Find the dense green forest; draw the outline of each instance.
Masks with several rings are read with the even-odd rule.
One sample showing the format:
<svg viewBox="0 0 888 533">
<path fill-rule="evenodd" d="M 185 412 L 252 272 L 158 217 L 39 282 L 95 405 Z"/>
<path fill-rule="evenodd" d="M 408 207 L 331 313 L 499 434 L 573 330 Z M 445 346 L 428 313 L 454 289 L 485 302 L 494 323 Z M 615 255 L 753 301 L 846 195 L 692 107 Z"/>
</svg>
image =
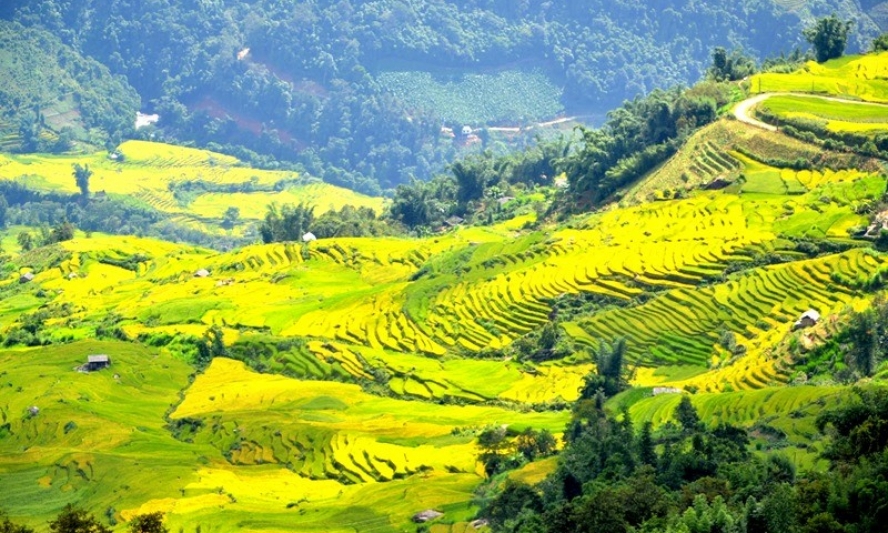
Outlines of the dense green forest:
<svg viewBox="0 0 888 533">
<path fill-rule="evenodd" d="M 775 1 L 668 3 L 626 2 L 559 2 L 476 0 L 421 0 L 276 2 L 271 0 L 203 2 L 161 0 L 146 2 L 98 0 L 86 2 L 42 1 L 3 3 L 0 16 L 50 31 L 78 51 L 107 65 L 111 72 L 124 75 L 141 96 L 144 108 L 161 115 L 159 136 L 221 149 L 261 166 L 298 165 L 329 182 L 376 194 L 415 178 L 428 179 L 460 153 L 459 144 L 440 137 L 440 127 L 449 119 L 434 104 L 422 105 L 392 93 L 381 80 L 434 78 L 427 88 L 440 93 L 458 85 L 465 75 L 509 71 L 509 75 L 548 76 L 552 87 L 562 87 L 561 102 L 568 110 L 600 113 L 623 100 L 652 90 L 700 79 L 714 47 L 741 48 L 759 58 L 802 45 L 801 30 L 807 17 L 835 11 L 857 20 L 850 49 L 858 49 L 879 31 L 871 18 L 846 1 L 807 3 L 791 12 Z M 477 128 L 495 107 L 479 102 Z M 551 107 L 551 90 L 540 92 Z M 465 110 L 458 115 L 465 124 Z"/>
<path fill-rule="evenodd" d="M 888 392 L 884 389 L 857 389 L 843 406 L 822 412 L 815 421 L 818 428 L 832 435 L 822 457 L 830 462 L 829 473 L 813 472 L 798 474 L 792 461 L 783 455 L 757 456 L 749 451 L 750 438 L 744 429 L 725 424 L 712 427 L 702 421 L 688 395 L 682 398 L 671 421 L 656 430 L 648 423 L 636 428 L 626 412 L 617 417 L 606 412 L 601 399 L 586 398 L 576 404 L 556 472 L 536 486 L 508 481 L 503 491 L 488 503 L 484 512 L 496 532 L 533 533 L 578 532 L 754 533 L 874 533 L 884 531 L 888 506 L 888 434 L 885 429 L 888 418 Z"/>
<path fill-rule="evenodd" d="M 90 140 L 95 144 L 116 144 L 124 136 L 132 133 L 134 116 L 140 107 L 140 97 L 121 75 L 112 75 L 106 67 L 92 59 L 84 57 L 49 32 L 34 28 L 27 28 L 15 22 L 0 21 L 0 70 L 3 74 L 3 82 L 0 86 L 0 129 L 4 134 L 0 139 L 0 148 L 11 149 L 18 143 L 21 150 L 32 152 L 44 151 L 59 152 L 69 151 L 75 138 Z M 11 142 L 16 136 L 19 142 Z"/>
</svg>

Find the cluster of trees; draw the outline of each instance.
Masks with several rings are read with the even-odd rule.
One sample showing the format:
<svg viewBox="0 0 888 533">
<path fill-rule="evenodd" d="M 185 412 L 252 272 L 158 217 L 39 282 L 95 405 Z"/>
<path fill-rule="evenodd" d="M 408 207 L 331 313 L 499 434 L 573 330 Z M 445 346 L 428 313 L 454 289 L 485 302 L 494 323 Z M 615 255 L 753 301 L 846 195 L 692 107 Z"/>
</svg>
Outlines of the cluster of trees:
<svg viewBox="0 0 888 533">
<path fill-rule="evenodd" d="M 547 457 L 553 455 L 556 451 L 557 442 L 554 436 L 547 430 L 536 430 L 532 428 L 528 428 L 518 433 L 510 433 L 508 426 L 496 426 L 482 431 L 478 436 L 477 442 L 482 451 L 478 458 L 484 466 L 487 475 L 492 476 L 500 472 L 516 468 L 530 461 Z"/>
<path fill-rule="evenodd" d="M 551 78 L 564 87 L 567 107 L 602 108 L 656 88 L 695 81 L 704 73 L 709 49 L 730 44 L 766 56 L 800 40 L 802 20 L 771 2 L 711 0 L 691 5 L 677 0 L 650 6 L 649 2 L 529 2 L 461 0 L 299 2 L 294 4 L 267 0 L 205 2 L 160 0 L 147 4 L 134 0 L 97 0 L 87 4 L 57 0 L 42 0 L 3 5 L 0 17 L 47 30 L 83 55 L 96 58 L 116 74 L 122 74 L 160 118 L 163 134 L 235 153 L 257 164 L 297 163 L 324 180 L 375 194 L 415 178 L 428 179 L 456 154 L 452 145 L 438 140 L 442 118 L 413 108 L 383 90 L 374 73 L 393 69 L 474 70 L 499 66 L 516 61 L 546 66 Z M 862 16 L 857 34 L 874 37 L 876 28 Z M 132 111 L 131 101 L 125 100 L 110 116 Z M 810 6 L 814 16 L 831 7 L 827 2 Z M 77 75 L 96 70 L 76 66 Z"/>
<path fill-rule="evenodd" d="M 717 119 L 717 110 L 730 101 L 732 95 L 729 83 L 703 82 L 689 89 L 676 88 L 665 91 L 657 90 L 646 96 L 637 98 L 609 113 L 607 121 L 601 129 L 583 129 L 581 147 L 562 161 L 562 168 L 567 174 L 571 191 L 583 205 L 600 203 L 622 186 L 636 180 L 675 153 L 689 133 Z M 728 66 L 714 67 L 720 73 Z"/>
<path fill-rule="evenodd" d="M 830 473 L 798 473 L 792 461 L 782 455 L 758 456 L 750 454 L 747 431 L 727 424 L 709 428 L 702 423 L 689 397 L 683 395 L 672 421 L 655 431 L 648 422 L 638 430 L 626 413 L 611 417 L 596 401 L 578 401 L 565 436 L 566 443 L 555 473 L 536 486 L 508 481 L 500 494 L 486 503 L 482 512 L 496 532 L 547 533 L 561 532 L 620 533 L 629 532 L 704 533 L 874 533 L 883 531 L 888 515 L 888 433 L 888 389 L 855 390 L 854 397 L 836 409 L 823 412 L 817 419 L 818 429 L 831 435 L 823 455 L 830 463 Z"/>
<path fill-rule="evenodd" d="M 559 138 L 539 143 L 527 150 L 501 155 L 488 151 L 468 156 L 450 165 L 448 174 L 441 174 L 426 182 L 416 180 L 398 187 L 395 191 L 390 211 L 391 218 L 412 229 L 438 227 L 450 217 L 457 216 L 477 223 L 494 222 L 509 215 L 500 201 L 511 193 L 530 189 L 537 186 L 552 186 L 560 170 L 559 165 L 569 152 L 571 144 L 567 139 Z"/>
<path fill-rule="evenodd" d="M 405 234 L 404 228 L 385 214 L 378 215 L 372 208 L 366 207 L 356 208 L 347 204 L 338 210 L 330 210 L 317 217 L 314 214 L 314 206 L 309 206 L 303 203 L 298 205 L 287 204 L 280 207 L 275 204 L 270 205 L 259 229 L 263 243 L 294 241 L 301 242 L 304 235 L 310 232 L 317 238 L 382 236 Z"/>
<path fill-rule="evenodd" d="M 49 524 L 49 530 L 53 533 L 111 533 L 112 530 L 87 511 L 69 504 Z M 128 533 L 169 533 L 168 529 L 163 523 L 163 513 L 156 512 L 135 516 L 129 523 Z M 0 512 L 0 533 L 35 533 L 34 529 L 11 521 L 4 513 Z"/>
</svg>

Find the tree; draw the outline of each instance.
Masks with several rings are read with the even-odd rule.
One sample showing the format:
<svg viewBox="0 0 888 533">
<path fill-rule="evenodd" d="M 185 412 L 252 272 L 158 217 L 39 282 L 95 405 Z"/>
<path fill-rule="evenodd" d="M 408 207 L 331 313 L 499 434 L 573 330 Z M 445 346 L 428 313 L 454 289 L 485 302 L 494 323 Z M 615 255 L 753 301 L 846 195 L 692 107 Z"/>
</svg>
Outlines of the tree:
<svg viewBox="0 0 888 533">
<path fill-rule="evenodd" d="M 49 240 L 46 244 L 58 243 L 73 239 L 75 230 L 74 226 L 69 222 L 66 221 L 54 226 L 49 236 Z"/>
<path fill-rule="evenodd" d="M 683 394 L 680 401 L 675 411 L 674 418 L 682 427 L 685 431 L 689 432 L 697 430 L 700 424 L 700 419 L 696 409 L 691 401 L 689 396 Z"/>
<path fill-rule="evenodd" d="M 888 32 L 882 34 L 878 37 L 872 41 L 871 49 L 873 53 L 878 53 L 888 51 Z"/>
<path fill-rule="evenodd" d="M 557 444 L 555 438 L 548 430 L 544 429 L 538 432 L 531 428 L 526 428 L 516 439 L 516 451 L 524 456 L 528 461 L 532 461 L 539 457 L 545 457 L 551 455 L 555 451 Z"/>
<path fill-rule="evenodd" d="M 73 163 L 73 175 L 75 178 L 76 184 L 79 189 L 84 200 L 88 199 L 89 193 L 89 181 L 93 173 L 88 164 L 82 166 L 78 163 Z"/>
<path fill-rule="evenodd" d="M 264 243 L 294 241 L 300 241 L 304 233 L 308 232 L 314 221 L 314 207 L 303 203 L 296 206 L 288 204 L 279 209 L 275 203 L 269 205 L 264 221 L 260 226 L 260 233 Z"/>
<path fill-rule="evenodd" d="M 73 147 L 74 134 L 73 129 L 69 126 L 65 126 L 60 131 L 57 139 L 51 148 L 53 153 L 63 153 L 69 151 Z"/>
<path fill-rule="evenodd" d="M 628 381 L 623 374 L 625 357 L 628 346 L 625 338 L 619 338 L 612 345 L 604 341 L 601 342 L 595 356 L 596 370 L 585 377 L 583 385 L 580 390 L 580 399 L 592 399 L 600 391 L 608 398 L 628 388 Z"/>
<path fill-rule="evenodd" d="M 817 61 L 822 62 L 841 57 L 844 52 L 848 39 L 848 35 L 852 26 L 852 21 L 842 21 L 835 14 L 819 19 L 813 27 L 807 28 L 802 32 L 807 41 L 813 45 Z"/>
<path fill-rule="evenodd" d="M 638 441 L 638 455 L 641 463 L 652 466 L 656 466 L 657 458 L 653 436 L 652 422 L 648 421 L 643 426 Z"/>
<path fill-rule="evenodd" d="M 741 53 L 739 50 L 734 50 L 729 57 L 726 50 L 722 47 L 717 47 L 713 50 L 712 59 L 712 64 L 707 73 L 710 78 L 717 82 L 739 80 L 755 72 L 755 64 L 754 59 Z"/>
<path fill-rule="evenodd" d="M 390 209 L 391 217 L 411 228 L 428 226 L 440 220 L 442 213 L 438 212 L 434 198 L 429 184 L 414 180 L 408 185 L 401 185 L 397 187 Z"/>
<path fill-rule="evenodd" d="M 95 517 L 83 510 L 68 504 L 56 518 L 56 519 L 50 522 L 50 530 L 54 533 L 112 533 L 110 529 L 99 523 Z"/>
<path fill-rule="evenodd" d="M 238 223 L 240 214 L 240 209 L 234 206 L 230 206 L 232 207 L 228 207 L 223 216 L 222 227 L 229 229 L 233 228 Z"/>
<path fill-rule="evenodd" d="M 7 201 L 5 196 L 0 195 L 0 228 L 6 227 L 8 215 L 8 209 L 9 205 Z"/>
<path fill-rule="evenodd" d="M 156 512 L 136 516 L 130 523 L 130 533 L 167 533 L 170 531 L 163 524 L 163 512 Z"/>
<path fill-rule="evenodd" d="M 507 431 L 505 426 L 496 426 L 485 429 L 478 436 L 478 446 L 482 448 L 486 453 L 497 454 L 501 453 L 506 447 L 508 443 L 506 439 Z"/>
<path fill-rule="evenodd" d="M 523 510 L 528 509 L 540 513 L 544 508 L 542 500 L 535 490 L 530 486 L 521 482 L 507 480 L 502 492 L 488 504 L 483 513 L 489 520 L 492 526 L 496 528 L 502 527 L 505 522 L 518 516 Z"/>
<path fill-rule="evenodd" d="M 18 234 L 17 238 L 17 242 L 23 251 L 31 251 L 34 247 L 34 241 L 32 236 L 29 232 L 23 231 Z"/>
</svg>

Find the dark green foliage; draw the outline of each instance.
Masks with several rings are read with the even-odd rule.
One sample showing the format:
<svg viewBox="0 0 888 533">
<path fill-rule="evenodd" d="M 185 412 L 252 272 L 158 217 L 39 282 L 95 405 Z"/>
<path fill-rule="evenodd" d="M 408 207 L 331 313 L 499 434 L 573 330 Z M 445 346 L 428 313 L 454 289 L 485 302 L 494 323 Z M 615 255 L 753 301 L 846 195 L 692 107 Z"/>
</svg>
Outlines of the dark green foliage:
<svg viewBox="0 0 888 533">
<path fill-rule="evenodd" d="M 268 0 L 197 3 L 160 0 L 148 4 L 131 0 L 97 0 L 89 3 L 40 0 L 3 6 L 2 15 L 27 25 L 45 28 L 87 56 L 97 58 L 113 72 L 124 76 L 161 118 L 159 135 L 220 149 L 259 165 L 273 167 L 301 164 L 311 175 L 368 192 L 387 191 L 416 177 L 426 180 L 453 159 L 455 144 L 440 139 L 441 123 L 454 117 L 436 116 L 385 91 L 378 79 L 400 70 L 435 76 L 468 73 L 518 64 L 544 69 L 553 84 L 563 88 L 562 103 L 569 109 L 597 111 L 658 87 L 694 82 L 704 74 L 711 49 L 729 43 L 766 55 L 789 47 L 801 32 L 800 18 L 770 2 L 712 0 L 702 3 L 590 2 L 528 2 L 461 0 L 422 0 L 407 4 L 395 0 L 284 3 Z M 860 39 L 874 38 L 876 28 L 869 22 L 861 26 Z M 27 105 L 26 133 L 41 122 Z M 132 108 L 118 114 L 132 118 Z M 249 56 L 237 56 L 248 45 Z"/>
<path fill-rule="evenodd" d="M 84 200 L 88 199 L 89 195 L 89 180 L 93 173 L 88 164 L 82 166 L 78 163 L 74 163 L 73 168 L 73 174 L 77 186 L 80 191 L 81 195 Z"/>
<path fill-rule="evenodd" d="M 239 222 L 240 212 L 239 208 L 232 206 L 227 208 L 223 216 L 223 219 L 221 224 L 223 228 L 230 229 L 234 228 Z"/>
<path fill-rule="evenodd" d="M 857 463 L 883 453 L 888 445 L 888 390 L 881 388 L 876 389 L 857 389 L 853 400 L 836 409 L 822 413 L 817 419 L 818 428 L 822 431 L 830 427 L 834 432 L 834 438 L 824 455 L 836 464 Z"/>
<path fill-rule="evenodd" d="M 134 516 L 129 525 L 129 529 L 130 533 L 167 533 L 170 531 L 163 524 L 163 512 L 157 512 Z"/>
<path fill-rule="evenodd" d="M 263 242 L 267 243 L 276 242 L 296 241 L 301 242 L 304 234 L 308 232 L 314 221 L 314 207 L 302 203 L 296 206 L 288 204 L 280 208 L 273 202 L 268 208 L 265 218 L 260 227 L 260 232 Z"/>
<path fill-rule="evenodd" d="M 691 401 L 690 397 L 686 395 L 682 395 L 679 404 L 676 409 L 675 414 L 675 418 L 685 432 L 692 432 L 699 428 L 700 423 L 700 419 L 695 407 Z"/>
<path fill-rule="evenodd" d="M 86 511 L 75 507 L 70 504 L 49 524 L 50 531 L 54 533 L 111 533 L 111 530 L 97 521 L 97 519 Z"/>
<path fill-rule="evenodd" d="M 845 50 L 848 40 L 848 36 L 852 26 L 852 21 L 842 21 L 834 14 L 830 16 L 818 19 L 813 27 L 806 28 L 803 33 L 807 41 L 813 45 L 817 61 L 822 62 L 841 57 Z"/>
<path fill-rule="evenodd" d="M 48 238 L 44 240 L 43 245 L 48 245 L 73 239 L 75 230 L 74 226 L 69 222 L 65 221 L 54 226 L 49 234 Z"/>
<path fill-rule="evenodd" d="M 34 530 L 26 526 L 14 523 L 10 520 L 7 515 L 0 510 L 0 533 L 34 533 Z"/>
<path fill-rule="evenodd" d="M 519 467 L 526 462 L 549 456 L 555 453 L 557 443 L 555 437 L 547 430 L 537 431 L 530 427 L 517 435 L 510 435 L 506 427 L 501 426 L 484 429 L 478 436 L 478 445 L 482 451 L 478 459 L 484 464 L 487 475 L 491 476 L 497 473 Z"/>
<path fill-rule="evenodd" d="M 608 120 L 600 130 L 582 129 L 582 144 L 578 150 L 561 160 L 560 166 L 567 174 L 571 191 L 579 201 L 579 205 L 601 203 L 621 187 L 636 180 L 675 153 L 685 135 L 715 120 L 717 109 L 726 104 L 729 98 L 730 88 L 722 85 L 705 83 L 688 90 L 674 89 L 663 91 L 657 90 L 647 96 L 634 99 L 608 114 Z"/>
<path fill-rule="evenodd" d="M 218 326 L 213 324 L 206 332 L 201 339 L 191 338 L 186 341 L 193 345 L 196 352 L 194 355 L 194 364 L 200 369 L 204 368 L 210 364 L 213 358 L 218 357 L 227 357 L 230 351 L 224 342 L 224 331 Z M 144 341 L 140 337 L 139 341 Z"/>
<path fill-rule="evenodd" d="M 626 338 L 618 338 L 612 345 L 602 340 L 595 355 L 596 370 L 585 377 L 584 383 L 580 390 L 580 399 L 587 400 L 592 399 L 600 391 L 606 397 L 611 397 L 628 388 L 628 382 L 624 367 L 627 344 Z"/>
<path fill-rule="evenodd" d="M 526 510 L 538 513 L 543 512 L 543 503 L 539 494 L 527 484 L 513 481 L 507 481 L 500 496 L 496 498 L 486 510 L 486 514 L 493 528 L 501 527 L 508 521 L 513 519 Z"/>
<path fill-rule="evenodd" d="M 888 33 L 883 33 L 872 41 L 871 47 L 871 51 L 877 53 L 888 51 Z"/>
<path fill-rule="evenodd" d="M 331 210 L 326 212 L 313 221 L 310 230 L 319 238 L 346 237 L 363 237 L 397 235 L 405 233 L 403 227 L 391 220 L 386 220 L 377 216 L 373 209 L 366 207 L 356 208 L 352 206 L 344 206 L 338 211 Z"/>
<path fill-rule="evenodd" d="M 176 242 L 183 241 L 223 249 L 228 249 L 244 241 L 211 235 L 171 223 L 165 214 L 122 198 L 94 199 L 86 206 L 77 201 L 79 196 L 33 191 L 15 183 L 0 183 L 0 193 L 10 204 L 7 214 L 9 224 L 32 226 L 57 226 L 67 222 L 87 232 L 92 231 L 123 235 L 133 234 L 154 237 Z M 28 245 L 32 248 L 39 243 L 30 232 L 27 237 L 21 237 L 20 246 Z"/>
<path fill-rule="evenodd" d="M 883 252 L 888 251 L 888 230 L 881 229 L 876 237 L 873 242 L 876 249 Z"/>
<path fill-rule="evenodd" d="M 9 205 L 4 195 L 0 195 L 0 228 L 5 228 L 7 224 L 8 211 Z"/>
<path fill-rule="evenodd" d="M 743 54 L 738 50 L 734 50 L 729 56 L 724 47 L 716 47 L 712 54 L 712 64 L 707 73 L 708 77 L 717 82 L 740 80 L 754 73 L 756 68 L 754 59 Z"/>
<path fill-rule="evenodd" d="M 0 20 L 0 69 L 4 74 L 4 82 L 0 88 L 0 117 L 17 126 L 20 149 L 25 152 L 44 151 L 62 152 L 69 149 L 74 138 L 88 140 L 87 129 L 95 128 L 94 132 L 104 141 L 115 143 L 124 135 L 132 131 L 135 114 L 140 106 L 140 100 L 134 89 L 119 77 L 113 76 L 106 67 L 64 43 L 48 31 Z M 74 117 L 66 124 L 47 120 L 47 116 L 61 114 Z"/>
<path fill-rule="evenodd" d="M 590 401 L 579 401 L 566 434 L 567 445 L 559 457 L 557 471 L 535 487 L 507 484 L 502 494 L 483 505 L 481 514 L 489 518 L 495 532 L 561 533 L 579 531 L 597 532 L 692 533 L 874 533 L 883 531 L 888 509 L 888 389 L 857 389 L 855 399 L 819 416 L 817 426 L 831 435 L 825 454 L 833 467 L 829 476 L 815 472 L 797 474 L 795 466 L 785 455 L 773 455 L 762 458 L 752 455 L 746 430 L 726 425 L 708 428 L 688 413 L 688 406 L 676 410 L 676 421 L 684 424 L 667 423 L 655 431 L 647 423 L 637 435 L 625 412 L 618 420 Z"/>
<path fill-rule="evenodd" d="M 825 342 L 809 352 L 796 356 L 796 369 L 810 377 L 822 375 L 844 383 L 850 383 L 875 374 L 880 364 L 888 358 L 888 301 L 882 296 L 877 296 L 870 308 L 860 312 L 852 312 L 842 328 Z"/>
</svg>

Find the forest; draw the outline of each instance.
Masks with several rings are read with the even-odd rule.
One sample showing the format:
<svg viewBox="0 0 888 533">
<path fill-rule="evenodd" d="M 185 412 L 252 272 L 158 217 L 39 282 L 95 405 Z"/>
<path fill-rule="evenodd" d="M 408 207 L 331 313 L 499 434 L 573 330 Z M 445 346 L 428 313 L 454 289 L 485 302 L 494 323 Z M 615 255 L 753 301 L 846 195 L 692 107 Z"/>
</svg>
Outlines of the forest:
<svg viewBox="0 0 888 533">
<path fill-rule="evenodd" d="M 76 52 L 101 62 L 138 92 L 144 110 L 160 114 L 159 130 L 139 130 L 143 136 L 193 143 L 232 154 L 257 166 L 301 169 L 328 182 L 375 194 L 439 173 L 464 150 L 439 134 L 448 117 L 430 105 L 421 106 L 389 91 L 381 81 L 392 74 L 441 78 L 440 88 L 471 73 L 526 72 L 529 77 L 547 76 L 553 86 L 562 87 L 561 104 L 570 111 L 600 113 L 623 101 L 659 88 L 694 82 L 704 73 L 712 48 L 742 49 L 758 59 L 801 45 L 802 18 L 772 1 L 682 3 L 610 2 L 462 1 L 422 0 L 274 2 L 269 0 L 205 2 L 158 0 L 147 2 L 98 0 L 87 2 L 41 1 L 0 5 L 0 17 L 53 33 Z M 879 31 L 869 17 L 859 12 L 850 50 L 861 49 Z M 807 5 L 803 10 L 815 16 L 846 7 L 842 1 Z"/>
<path fill-rule="evenodd" d="M 530 533 L 580 532 L 753 533 L 874 533 L 884 531 L 888 506 L 888 390 L 861 388 L 842 406 L 822 412 L 815 421 L 818 428 L 831 436 L 822 457 L 829 462 L 829 471 L 797 473 L 794 462 L 779 453 L 762 458 L 750 452 L 748 431 L 728 424 L 706 425 L 687 395 L 682 398 L 670 421 L 656 430 L 648 423 L 636 428 L 627 412 L 615 416 L 605 410 L 602 398 L 581 399 L 573 409 L 573 419 L 566 433 L 566 449 L 559 455 L 557 471 L 534 487 L 518 482 L 507 482 L 503 491 L 488 502 L 482 514 L 488 517 L 494 531 Z"/>
</svg>

